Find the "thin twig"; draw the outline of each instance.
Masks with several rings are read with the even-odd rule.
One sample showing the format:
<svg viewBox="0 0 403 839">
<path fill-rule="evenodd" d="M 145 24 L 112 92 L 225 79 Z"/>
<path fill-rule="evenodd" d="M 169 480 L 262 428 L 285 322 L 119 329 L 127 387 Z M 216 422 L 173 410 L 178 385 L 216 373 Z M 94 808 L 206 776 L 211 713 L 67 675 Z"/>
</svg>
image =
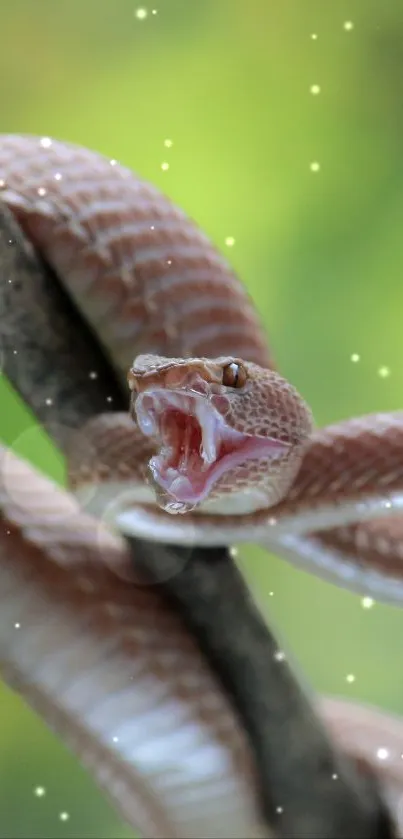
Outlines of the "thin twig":
<svg viewBox="0 0 403 839">
<path fill-rule="evenodd" d="M 156 582 L 180 612 L 230 699 L 249 737 L 258 768 L 261 797 L 266 818 L 280 837 L 328 837 L 332 839 L 387 839 L 393 835 L 388 816 L 373 778 L 360 774 L 354 765 L 335 753 L 326 732 L 288 665 L 279 653 L 278 644 L 257 610 L 228 550 L 223 548 L 210 550 L 174 548 L 132 540 L 131 544 L 136 563 Z M 8 212 L 5 208 L 0 214 L 0 349 L 3 355 L 3 369 L 11 382 L 58 445 L 64 446 L 66 429 L 77 429 L 90 417 L 104 410 L 125 410 L 128 401 L 99 347 L 50 271 L 35 254 Z"/>
</svg>

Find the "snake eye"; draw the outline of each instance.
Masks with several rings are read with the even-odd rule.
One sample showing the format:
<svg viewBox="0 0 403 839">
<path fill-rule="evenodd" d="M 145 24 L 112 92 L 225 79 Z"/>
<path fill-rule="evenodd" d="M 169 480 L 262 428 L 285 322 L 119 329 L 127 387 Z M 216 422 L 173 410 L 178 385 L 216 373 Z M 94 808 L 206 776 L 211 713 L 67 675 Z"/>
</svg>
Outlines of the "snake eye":
<svg viewBox="0 0 403 839">
<path fill-rule="evenodd" d="M 223 375 L 222 384 L 225 386 L 235 388 L 239 388 L 243 387 L 246 381 L 247 377 L 246 371 L 244 367 L 240 364 L 236 362 L 232 362 L 223 368 Z"/>
</svg>

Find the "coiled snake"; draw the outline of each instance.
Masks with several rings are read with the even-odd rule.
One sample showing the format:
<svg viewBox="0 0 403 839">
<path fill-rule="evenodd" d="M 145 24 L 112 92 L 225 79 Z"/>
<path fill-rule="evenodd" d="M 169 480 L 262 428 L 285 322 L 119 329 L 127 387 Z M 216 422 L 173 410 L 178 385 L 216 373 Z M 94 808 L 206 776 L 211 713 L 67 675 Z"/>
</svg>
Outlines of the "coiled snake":
<svg viewBox="0 0 403 839">
<path fill-rule="evenodd" d="M 207 239 L 177 207 L 122 166 L 86 150 L 43 138 L 0 136 L 0 194 L 39 253 L 53 269 L 103 345 L 120 379 L 131 388 L 131 413 L 110 413 L 91 419 L 74 439 L 69 454 L 69 483 L 86 511 L 13 455 L 4 451 L 0 496 L 14 562 L 2 562 L 2 613 L 12 615 L 30 587 L 32 601 L 25 618 L 32 627 L 32 648 L 28 650 L 10 633 L 3 633 L 3 668 L 11 682 L 19 684 L 28 656 L 36 675 L 25 692 L 53 719 L 53 724 L 81 743 L 76 745 L 132 822 L 141 823 L 147 835 L 215 835 L 221 821 L 233 836 L 260 835 L 247 766 L 240 761 L 207 779 L 223 777 L 229 804 L 206 816 L 201 796 L 185 806 L 183 789 L 194 780 L 176 778 L 168 790 L 163 766 L 148 772 L 140 767 L 134 784 L 127 767 L 116 769 L 112 743 L 93 739 L 105 726 L 105 711 L 92 718 L 89 708 L 84 727 L 83 693 L 72 690 L 67 706 L 76 720 L 73 726 L 55 698 L 70 667 L 81 667 L 74 657 L 89 601 L 104 607 L 103 618 L 116 628 L 129 608 L 124 580 L 130 573 L 125 544 L 104 525 L 132 536 L 174 544 L 225 545 L 234 541 L 255 541 L 346 586 L 394 603 L 402 600 L 403 527 L 398 515 L 403 499 L 403 413 L 373 415 L 314 431 L 310 410 L 293 386 L 275 371 L 256 312 L 242 285 Z M 212 696 L 214 725 L 232 714 L 200 667 L 195 649 L 152 592 L 137 591 L 137 629 L 130 638 L 119 630 L 119 652 L 111 658 L 110 685 L 116 680 L 125 656 L 155 675 L 162 667 L 164 679 L 150 682 L 157 704 L 167 686 L 179 700 L 185 717 L 191 704 L 203 720 L 203 697 Z M 350 707 L 328 702 L 324 710 L 345 748 L 351 748 L 350 734 L 369 719 L 374 731 L 387 724 L 369 712 L 358 723 Z M 40 621 L 44 597 L 57 603 L 57 626 L 63 614 L 66 635 L 56 642 L 66 655 L 50 668 L 46 658 L 53 644 Z M 164 628 L 177 634 L 175 655 L 188 678 L 180 683 L 164 665 Z M 95 589 L 87 571 L 102 555 L 107 570 Z M 73 579 L 67 572 L 79 551 L 85 569 Z M 202 724 L 205 740 L 220 741 L 210 718 Z M 354 748 L 373 760 L 367 726 L 364 741 Z M 138 687 L 139 719 L 147 699 L 146 679 L 142 691 Z M 123 710 L 111 701 L 110 716 L 122 720 Z M 140 736 L 134 766 L 142 767 Z M 243 752 L 233 728 L 228 738 Z M 399 780 L 399 762 L 387 768 Z M 94 644 L 92 633 L 81 644 Z"/>
</svg>

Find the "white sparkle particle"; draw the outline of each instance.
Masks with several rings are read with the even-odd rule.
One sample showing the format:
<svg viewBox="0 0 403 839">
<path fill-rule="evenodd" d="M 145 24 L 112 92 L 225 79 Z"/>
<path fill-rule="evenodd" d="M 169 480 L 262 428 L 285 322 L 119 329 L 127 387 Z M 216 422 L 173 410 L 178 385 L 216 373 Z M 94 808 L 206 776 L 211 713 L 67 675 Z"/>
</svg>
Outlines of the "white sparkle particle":
<svg viewBox="0 0 403 839">
<path fill-rule="evenodd" d="M 164 146 L 167 148 L 171 148 L 173 144 L 173 141 L 170 139 L 168 138 L 164 140 Z"/>
<path fill-rule="evenodd" d="M 386 760 L 389 756 L 389 750 L 383 747 L 381 747 L 377 749 L 376 755 L 379 760 Z"/>
<path fill-rule="evenodd" d="M 229 247 L 230 247 L 234 246 L 235 242 L 235 238 L 232 236 L 227 236 L 225 239 L 225 245 Z"/>
<path fill-rule="evenodd" d="M 2 190 L 5 186 L 5 182 L 4 179 L 0 179 L 0 187 Z"/>
<path fill-rule="evenodd" d="M 117 160 L 115 159 L 111 159 L 109 162 L 112 167 L 113 167 L 117 165 Z"/>
<path fill-rule="evenodd" d="M 109 396 L 106 399 L 107 402 L 110 403 L 113 401 L 113 397 Z"/>
<path fill-rule="evenodd" d="M 356 677 L 355 676 L 354 674 L 349 674 L 346 676 L 346 680 L 348 683 L 352 683 L 354 682 Z"/>
<path fill-rule="evenodd" d="M 115 736 L 112 738 L 114 743 L 115 743 L 119 742 L 119 738 L 116 736 Z"/>
<path fill-rule="evenodd" d="M 57 172 L 56 174 L 55 172 L 54 178 L 57 182 L 58 181 L 62 180 L 62 174 L 59 172 Z"/>
<path fill-rule="evenodd" d="M 34 788 L 34 793 L 36 797 L 42 797 L 45 795 L 46 791 L 44 787 L 42 786 L 38 786 Z"/>
<path fill-rule="evenodd" d="M 238 549 L 235 547 L 231 547 L 229 550 L 229 555 L 230 553 L 231 558 L 236 559 L 238 556 Z"/>
<path fill-rule="evenodd" d="M 378 375 L 382 378 L 386 378 L 390 376 L 390 368 L 386 366 L 381 366 L 378 370 Z"/>
<path fill-rule="evenodd" d="M 51 398 L 47 398 L 45 401 L 45 403 L 47 406 L 51 406 L 53 404 L 53 400 Z"/>
<path fill-rule="evenodd" d="M 70 814 L 65 811 L 64 811 L 59 814 L 59 819 L 64 822 L 68 821 L 70 817 L 69 815 Z"/>
<path fill-rule="evenodd" d="M 373 607 L 375 601 L 370 597 L 367 596 L 362 598 L 361 603 L 362 607 L 365 609 L 369 609 Z"/>
<path fill-rule="evenodd" d="M 269 517 L 268 521 L 266 522 L 270 525 L 268 526 L 275 526 L 277 522 L 277 519 L 274 517 Z"/>
<path fill-rule="evenodd" d="M 311 36 L 310 36 L 312 40 L 317 40 L 318 36 L 317 37 L 317 33 L 312 33 Z"/>
<path fill-rule="evenodd" d="M 39 187 L 37 191 L 39 196 L 42 197 L 43 197 L 46 195 L 47 191 L 44 187 Z"/>
<path fill-rule="evenodd" d="M 147 9 L 143 7 L 140 7 L 136 9 L 135 14 L 136 18 L 139 20 L 144 20 L 148 17 L 148 13 Z"/>
<path fill-rule="evenodd" d="M 171 266 L 172 264 L 172 260 L 170 259 L 167 260 L 167 265 Z"/>
<path fill-rule="evenodd" d="M 153 9 L 152 11 L 152 15 L 157 15 L 157 9 Z"/>
<path fill-rule="evenodd" d="M 22 626 L 21 625 L 19 622 L 16 622 L 14 625 L 15 628 L 18 629 Z"/>
<path fill-rule="evenodd" d="M 310 163 L 310 170 L 315 173 L 320 171 L 320 164 L 318 161 L 314 161 Z"/>
<path fill-rule="evenodd" d="M 52 145 L 52 141 L 51 138 L 47 137 L 42 137 L 40 140 L 40 145 L 44 148 L 48 148 Z"/>
<path fill-rule="evenodd" d="M 90 371 L 89 376 L 90 379 L 92 380 L 96 380 L 98 377 L 98 373 L 95 371 Z"/>
<path fill-rule="evenodd" d="M 274 654 L 274 658 L 278 661 L 284 661 L 285 659 L 285 654 L 283 651 L 279 650 Z"/>
<path fill-rule="evenodd" d="M 150 230 L 155 230 L 155 225 L 151 225 L 150 228 Z"/>
<path fill-rule="evenodd" d="M 163 171 L 167 171 L 169 168 L 169 163 L 165 161 L 161 164 L 161 168 Z"/>
<path fill-rule="evenodd" d="M 354 27 L 354 25 L 352 21 L 350 20 L 344 22 L 343 27 L 345 31 L 352 31 Z"/>
<path fill-rule="evenodd" d="M 358 353 L 355 353 L 351 354 L 350 358 L 353 363 L 357 363 L 360 359 L 360 355 Z"/>
<path fill-rule="evenodd" d="M 276 813 L 278 814 L 282 814 L 284 811 L 283 807 L 279 806 L 277 807 L 276 808 Z"/>
<path fill-rule="evenodd" d="M 269 596 L 274 596 L 274 592 L 272 591 L 270 591 L 269 594 Z"/>
<path fill-rule="evenodd" d="M 319 85 L 318 84 L 314 84 L 310 86 L 310 91 L 312 95 L 317 95 L 320 93 L 321 89 Z"/>
<path fill-rule="evenodd" d="M 338 774 L 337 773 L 333 773 L 332 775 L 332 779 L 335 780 L 339 779 L 338 778 Z"/>
</svg>

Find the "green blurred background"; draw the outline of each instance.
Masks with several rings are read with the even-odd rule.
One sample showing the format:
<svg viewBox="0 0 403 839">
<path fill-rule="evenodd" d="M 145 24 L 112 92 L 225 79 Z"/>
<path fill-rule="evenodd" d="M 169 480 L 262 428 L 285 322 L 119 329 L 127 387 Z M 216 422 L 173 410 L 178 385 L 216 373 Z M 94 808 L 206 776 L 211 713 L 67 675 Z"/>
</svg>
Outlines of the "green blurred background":
<svg viewBox="0 0 403 839">
<path fill-rule="evenodd" d="M 228 256 L 248 286 L 265 321 L 280 369 L 301 391 L 312 406 L 318 425 L 365 412 L 402 408 L 403 306 L 403 4 L 397 0 L 151 0 L 144 4 L 122 0 L 13 0 L 0 6 L 0 131 L 53 135 L 92 147 L 124 162 L 161 187 L 199 222 Z M 403 713 L 401 654 L 403 643 L 403 612 L 376 604 L 366 609 L 361 598 L 318 580 L 252 547 L 242 550 L 242 567 L 306 676 L 317 691 L 352 697 Z M 72 757 L 17 697 L 5 688 L 0 692 L 0 837 L 122 837 L 131 835 Z M 40 444 L 26 413 L 3 381 L 1 394 L 0 437 L 5 414 L 13 415 L 13 433 L 5 441 L 27 451 L 47 473 L 58 475 L 59 464 L 51 445 Z"/>
</svg>

